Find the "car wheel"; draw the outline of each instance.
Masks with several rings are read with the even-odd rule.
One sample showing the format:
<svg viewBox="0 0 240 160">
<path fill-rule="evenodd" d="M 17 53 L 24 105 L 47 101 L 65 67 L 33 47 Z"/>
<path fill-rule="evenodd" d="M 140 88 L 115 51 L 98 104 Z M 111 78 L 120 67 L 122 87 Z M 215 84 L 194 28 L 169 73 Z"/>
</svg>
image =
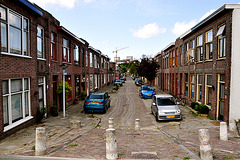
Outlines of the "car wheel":
<svg viewBox="0 0 240 160">
<path fill-rule="evenodd" d="M 156 121 L 159 122 L 158 116 L 156 112 L 155 117 Z"/>
</svg>

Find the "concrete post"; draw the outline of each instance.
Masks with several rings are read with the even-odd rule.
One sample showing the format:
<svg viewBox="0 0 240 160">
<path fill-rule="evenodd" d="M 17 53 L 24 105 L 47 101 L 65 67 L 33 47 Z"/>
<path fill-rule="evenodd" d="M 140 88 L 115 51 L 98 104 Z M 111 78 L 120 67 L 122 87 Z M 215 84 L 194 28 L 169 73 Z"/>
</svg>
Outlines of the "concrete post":
<svg viewBox="0 0 240 160">
<path fill-rule="evenodd" d="M 35 156 L 39 156 L 46 155 L 46 132 L 44 127 L 39 127 L 37 128 L 36 129 L 36 140 L 35 144 L 36 142 L 35 147 Z"/>
<path fill-rule="evenodd" d="M 117 150 L 117 146 L 115 134 L 115 130 L 114 128 L 110 128 L 106 130 L 106 158 L 109 159 L 114 160 L 118 158 Z"/>
<path fill-rule="evenodd" d="M 113 119 L 114 118 L 109 118 L 108 122 L 109 124 L 109 128 L 114 128 Z"/>
<path fill-rule="evenodd" d="M 140 119 L 136 119 L 135 122 L 135 130 L 140 130 Z"/>
<path fill-rule="evenodd" d="M 237 131 L 236 121 L 233 119 L 232 118 L 229 122 L 229 130 L 234 132 Z"/>
<path fill-rule="evenodd" d="M 200 148 L 200 155 L 202 160 L 213 160 L 213 158 L 211 150 L 211 146 L 209 142 L 209 138 L 210 140 L 208 129 L 200 129 L 199 132 Z"/>
<path fill-rule="evenodd" d="M 225 141 L 229 140 L 228 139 L 227 123 L 225 122 L 220 122 L 220 140 Z"/>
</svg>

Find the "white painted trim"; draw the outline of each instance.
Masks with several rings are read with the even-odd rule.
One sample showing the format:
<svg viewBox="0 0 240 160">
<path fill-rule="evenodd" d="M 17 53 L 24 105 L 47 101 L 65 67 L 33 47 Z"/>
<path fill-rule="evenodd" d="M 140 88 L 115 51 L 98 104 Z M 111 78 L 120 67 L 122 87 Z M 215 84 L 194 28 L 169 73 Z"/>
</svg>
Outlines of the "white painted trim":
<svg viewBox="0 0 240 160">
<path fill-rule="evenodd" d="M 32 59 L 32 57 L 23 55 L 15 54 L 5 52 L 1 52 L 1 54 L 11 56 L 13 56 L 25 58 Z"/>
<path fill-rule="evenodd" d="M 24 119 L 22 119 L 16 122 L 12 123 L 12 124 L 5 127 L 4 126 L 4 131 L 2 132 L 6 132 L 13 128 L 18 126 L 34 118 L 31 116 L 29 116 Z"/>
<path fill-rule="evenodd" d="M 231 52 L 232 50 L 231 57 L 231 63 L 232 61 L 231 68 L 230 93 L 230 98 L 229 96 L 230 101 L 229 106 L 229 120 L 233 120 L 231 119 L 238 120 L 240 117 L 239 102 L 240 78 L 240 74 L 239 70 L 240 66 L 239 60 L 240 62 L 240 52 L 239 54 L 240 48 L 240 44 L 239 46 L 240 40 L 240 32 L 239 28 L 240 24 L 239 18 L 240 20 L 240 9 L 238 8 L 239 9 L 234 9 L 232 13 L 232 45 Z"/>
</svg>

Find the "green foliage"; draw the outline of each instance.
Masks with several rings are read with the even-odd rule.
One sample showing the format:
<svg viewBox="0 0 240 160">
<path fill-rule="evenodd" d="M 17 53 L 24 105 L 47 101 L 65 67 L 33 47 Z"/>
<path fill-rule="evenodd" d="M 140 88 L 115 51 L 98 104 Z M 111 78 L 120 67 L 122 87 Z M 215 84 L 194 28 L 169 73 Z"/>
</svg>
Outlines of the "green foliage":
<svg viewBox="0 0 240 160">
<path fill-rule="evenodd" d="M 184 157 L 183 160 L 191 159 L 189 157 Z"/>
<path fill-rule="evenodd" d="M 115 86 L 114 85 L 113 90 L 118 90 L 117 86 Z"/>
<path fill-rule="evenodd" d="M 87 95 L 87 92 L 86 91 L 82 91 L 81 94 L 81 98 L 83 101 L 86 97 Z"/>
<path fill-rule="evenodd" d="M 67 97 L 72 89 L 72 88 L 65 80 L 65 93 L 66 97 Z M 63 83 L 59 83 L 61 84 L 58 84 L 57 91 L 56 89 L 57 94 L 63 94 Z"/>
<path fill-rule="evenodd" d="M 127 67 L 125 66 L 121 66 L 121 71 L 122 73 L 126 73 L 127 71 Z"/>
<path fill-rule="evenodd" d="M 233 138 L 240 139 L 240 137 L 235 137 Z"/>
<path fill-rule="evenodd" d="M 192 102 L 190 106 L 190 107 L 198 112 L 198 113 L 203 114 L 208 114 L 209 112 L 209 108 L 204 104 L 200 104 L 197 102 Z"/>
<path fill-rule="evenodd" d="M 78 145 L 76 144 L 70 144 L 69 146 L 73 147 Z"/>
<path fill-rule="evenodd" d="M 34 147 L 33 145 L 32 150 L 35 150 L 35 146 Z"/>
</svg>

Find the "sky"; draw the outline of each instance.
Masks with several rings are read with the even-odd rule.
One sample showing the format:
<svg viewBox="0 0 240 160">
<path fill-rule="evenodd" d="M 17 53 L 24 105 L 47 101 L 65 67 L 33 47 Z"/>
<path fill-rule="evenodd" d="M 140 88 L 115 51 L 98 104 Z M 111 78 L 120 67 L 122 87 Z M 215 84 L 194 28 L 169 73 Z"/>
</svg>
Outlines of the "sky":
<svg viewBox="0 0 240 160">
<path fill-rule="evenodd" d="M 136 59 L 140 59 L 142 55 L 153 56 L 158 53 L 182 34 L 195 25 L 224 4 L 236 4 L 240 3 L 240 0 L 28 0 L 31 2 L 35 3 L 53 15 L 54 17 L 60 21 L 60 25 L 64 27 L 77 36 L 77 37 L 85 39 L 92 47 L 99 50 L 113 61 L 117 53 L 113 53 L 116 49 L 120 49 L 117 54 L 121 59 L 125 59 L 128 56 L 132 56 Z"/>
</svg>

